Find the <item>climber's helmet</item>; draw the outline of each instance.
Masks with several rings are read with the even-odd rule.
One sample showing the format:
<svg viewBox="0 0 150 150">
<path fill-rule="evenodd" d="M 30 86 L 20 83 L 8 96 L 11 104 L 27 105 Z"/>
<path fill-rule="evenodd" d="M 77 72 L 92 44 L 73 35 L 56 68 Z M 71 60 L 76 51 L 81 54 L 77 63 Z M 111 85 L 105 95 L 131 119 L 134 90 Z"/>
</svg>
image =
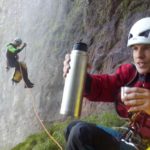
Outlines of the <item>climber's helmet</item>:
<svg viewBox="0 0 150 150">
<path fill-rule="evenodd" d="M 22 39 L 21 38 L 17 38 L 14 40 L 14 44 L 16 44 L 16 46 L 20 46 L 22 43 Z"/>
<path fill-rule="evenodd" d="M 144 18 L 143 18 L 137 21 L 131 28 L 129 33 L 128 38 L 127 46 L 129 47 L 136 44 L 150 44 L 150 17 L 146 17 Z"/>
</svg>

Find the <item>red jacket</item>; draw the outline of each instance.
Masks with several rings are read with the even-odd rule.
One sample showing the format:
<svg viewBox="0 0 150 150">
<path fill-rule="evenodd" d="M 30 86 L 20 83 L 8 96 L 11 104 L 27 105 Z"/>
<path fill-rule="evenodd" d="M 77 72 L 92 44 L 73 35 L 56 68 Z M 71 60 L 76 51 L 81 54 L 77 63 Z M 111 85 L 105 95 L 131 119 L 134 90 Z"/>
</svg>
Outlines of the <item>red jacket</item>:
<svg viewBox="0 0 150 150">
<path fill-rule="evenodd" d="M 120 90 L 122 86 L 142 87 L 149 89 L 150 89 L 150 74 L 144 75 L 139 74 L 136 69 L 134 65 L 130 64 L 124 64 L 119 67 L 114 74 L 108 75 L 109 74 L 91 75 L 87 74 L 87 79 L 85 87 L 85 91 L 84 96 L 90 100 L 91 101 L 96 101 L 111 102 L 115 102 L 116 106 L 116 109 L 118 113 L 121 117 L 129 118 L 130 116 L 130 114 L 128 112 L 128 107 L 124 105 L 121 101 L 120 94 Z M 137 129 L 140 135 L 145 138 L 150 138 L 150 115 L 149 115 L 145 113 L 141 113 L 138 120 L 136 121 L 140 127 L 140 128 Z"/>
</svg>

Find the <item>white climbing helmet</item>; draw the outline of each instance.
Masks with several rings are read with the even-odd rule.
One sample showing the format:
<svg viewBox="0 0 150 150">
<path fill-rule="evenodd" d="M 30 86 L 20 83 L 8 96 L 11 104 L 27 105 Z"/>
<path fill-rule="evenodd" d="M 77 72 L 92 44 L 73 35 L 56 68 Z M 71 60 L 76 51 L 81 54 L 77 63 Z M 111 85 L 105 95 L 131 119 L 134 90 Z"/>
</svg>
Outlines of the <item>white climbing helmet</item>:
<svg viewBox="0 0 150 150">
<path fill-rule="evenodd" d="M 147 17 L 143 18 L 136 22 L 131 28 L 128 36 L 128 40 L 127 45 L 128 47 L 133 45 L 136 44 L 150 44 L 150 17 Z"/>
<path fill-rule="evenodd" d="M 17 37 L 17 39 L 16 37 L 14 41 L 17 45 L 21 45 L 22 43 L 22 39 Z"/>
</svg>

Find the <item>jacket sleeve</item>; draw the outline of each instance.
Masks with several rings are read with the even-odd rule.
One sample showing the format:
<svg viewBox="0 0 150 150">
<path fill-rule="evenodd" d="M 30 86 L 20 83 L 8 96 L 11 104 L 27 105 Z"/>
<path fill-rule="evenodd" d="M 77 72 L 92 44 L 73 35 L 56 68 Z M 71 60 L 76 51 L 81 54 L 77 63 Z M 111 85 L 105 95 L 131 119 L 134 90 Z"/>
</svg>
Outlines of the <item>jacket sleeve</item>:
<svg viewBox="0 0 150 150">
<path fill-rule="evenodd" d="M 14 45 L 9 44 L 7 47 L 7 50 L 12 53 L 16 54 L 20 52 L 20 50 L 21 52 L 23 48 L 18 49 L 13 46 Z"/>
<path fill-rule="evenodd" d="M 128 82 L 130 73 L 131 71 L 132 65 L 130 64 L 126 64 L 119 67 L 114 74 L 110 74 L 92 75 L 88 74 L 86 80 L 84 94 L 85 97 L 91 101 L 100 101 L 111 102 L 115 101 L 114 95 L 117 93 L 121 86 L 123 86 Z"/>
<path fill-rule="evenodd" d="M 10 52 L 15 53 L 17 49 L 15 47 L 10 44 L 8 45 L 7 46 L 7 50 Z"/>
</svg>

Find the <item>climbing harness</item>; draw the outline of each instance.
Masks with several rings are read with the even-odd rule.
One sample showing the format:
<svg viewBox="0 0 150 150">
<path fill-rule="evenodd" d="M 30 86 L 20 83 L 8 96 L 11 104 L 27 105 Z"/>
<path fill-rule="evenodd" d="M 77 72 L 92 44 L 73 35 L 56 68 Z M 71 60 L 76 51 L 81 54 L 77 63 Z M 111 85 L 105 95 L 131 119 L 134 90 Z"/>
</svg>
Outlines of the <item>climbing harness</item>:
<svg viewBox="0 0 150 150">
<path fill-rule="evenodd" d="M 22 79 L 22 75 L 20 71 L 17 70 L 16 69 L 12 78 L 12 82 L 15 83 L 19 83 Z"/>
<path fill-rule="evenodd" d="M 122 138 L 123 139 L 129 142 L 131 142 L 131 140 L 134 135 L 136 131 L 135 126 L 135 122 L 137 117 L 140 113 L 139 111 L 138 113 L 134 113 L 130 119 L 130 121 L 128 129 L 126 132 L 126 134 L 125 132 Z"/>
<path fill-rule="evenodd" d="M 18 71 L 16 68 L 12 78 L 12 82 L 15 83 L 19 83 L 22 79 L 23 77 L 21 72 L 20 69 Z M 25 63 L 23 62 L 19 62 L 20 67 L 25 69 L 26 71 L 27 69 L 27 67 Z"/>
<path fill-rule="evenodd" d="M 137 132 L 138 128 L 140 128 L 140 127 L 137 122 L 137 120 L 139 116 L 139 114 L 140 116 L 142 112 L 138 112 L 133 114 L 132 113 L 132 117 L 131 115 L 129 126 L 126 128 L 128 128 L 127 130 L 123 135 L 120 140 L 121 141 L 126 143 L 127 144 L 132 145 L 135 149 L 136 150 L 144 150 L 146 149 L 146 145 L 144 144 L 143 143 L 142 139 L 138 133 Z"/>
</svg>

